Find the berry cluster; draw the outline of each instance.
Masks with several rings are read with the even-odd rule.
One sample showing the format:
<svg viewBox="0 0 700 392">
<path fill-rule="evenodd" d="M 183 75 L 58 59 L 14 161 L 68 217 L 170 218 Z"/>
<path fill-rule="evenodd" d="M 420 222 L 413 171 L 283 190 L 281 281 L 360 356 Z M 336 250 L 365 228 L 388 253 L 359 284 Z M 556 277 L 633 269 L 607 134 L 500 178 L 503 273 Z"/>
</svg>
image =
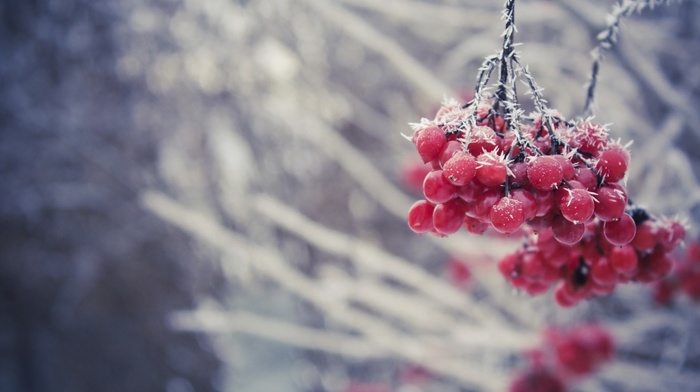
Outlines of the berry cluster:
<svg viewBox="0 0 700 392">
<path fill-rule="evenodd" d="M 614 343 L 610 334 L 598 325 L 593 324 L 589 325 L 579 325 L 567 331 L 551 328 L 545 331 L 543 347 L 530 351 L 528 357 L 530 366 L 511 381 L 509 392 L 539 392 L 543 391 L 560 392 L 566 391 L 567 384 L 578 378 L 590 375 L 600 369 L 603 365 L 611 360 L 614 353 Z"/>
<path fill-rule="evenodd" d="M 612 293 L 618 283 L 658 281 L 669 273 L 673 265 L 670 253 L 683 239 L 685 231 L 680 223 L 668 220 L 660 221 L 653 220 L 640 210 L 632 210 L 634 237 L 628 244 L 620 245 L 611 242 L 605 234 L 604 223 L 596 220 L 586 223 L 584 237 L 575 245 L 565 245 L 557 240 L 553 229 L 547 229 L 529 237 L 524 247 L 515 253 L 505 256 L 498 264 L 499 271 L 512 285 L 533 295 L 539 294 L 548 290 L 550 286 L 556 284 L 554 296 L 558 304 L 565 307 L 572 306 L 584 299 L 598 295 L 606 295 Z"/>
<path fill-rule="evenodd" d="M 655 282 L 653 294 L 654 301 L 662 305 L 670 305 L 675 296 L 682 293 L 695 302 L 700 302 L 700 242 L 695 241 L 690 243 L 684 255 L 674 265 L 674 270 L 665 279 Z"/>
<path fill-rule="evenodd" d="M 515 132 L 509 131 L 504 118 L 490 105 L 482 104 L 476 110 L 470 106 L 463 107 L 451 99 L 443 105 L 433 120 L 424 119 L 418 124 L 413 124 L 414 132 L 411 138 L 421 158 L 434 169 L 424 176 L 423 187 L 424 200 L 416 202 L 409 211 L 408 226 L 417 233 L 431 232 L 440 236 L 452 235 L 464 225 L 469 232 L 480 233 L 490 227 L 501 233 L 512 234 L 526 224 L 534 230 L 552 227 L 558 241 L 567 244 L 577 243 L 583 236 L 586 222 L 594 218 L 604 222 L 610 241 L 621 244 L 630 242 L 634 235 L 631 217 L 624 212 L 628 200 L 626 190 L 618 182 L 625 177 L 630 157 L 627 149 L 619 143 L 610 141 L 605 127 L 591 122 L 572 124 L 553 114 L 549 116 L 533 115 L 532 124 L 519 124 Z M 473 127 L 468 120 L 473 115 L 475 119 Z"/>
<path fill-rule="evenodd" d="M 567 122 L 553 110 L 538 112 L 520 122 L 505 114 L 507 106 L 498 100 L 477 104 L 473 102 L 463 106 L 454 100 L 447 100 L 432 120 L 424 119 L 413 127 L 412 141 L 423 161 L 433 167 L 423 178 L 423 200 L 416 201 L 408 212 L 408 225 L 415 232 L 447 236 L 464 228 L 471 233 L 481 234 L 490 228 L 507 236 L 520 231 L 532 234 L 522 250 L 503 259 L 500 264 L 501 271 L 512 284 L 533 294 L 544 293 L 554 282 L 561 281 L 555 294 L 559 303 L 568 306 L 592 295 L 612 293 L 617 282 L 658 280 L 669 272 L 671 264 L 667 254 L 683 240 L 685 229 L 679 222 L 654 220 L 643 210 L 633 207 L 621 182 L 626 176 L 630 155 L 625 145 L 611 140 L 606 127 L 588 120 L 577 123 Z"/>
</svg>

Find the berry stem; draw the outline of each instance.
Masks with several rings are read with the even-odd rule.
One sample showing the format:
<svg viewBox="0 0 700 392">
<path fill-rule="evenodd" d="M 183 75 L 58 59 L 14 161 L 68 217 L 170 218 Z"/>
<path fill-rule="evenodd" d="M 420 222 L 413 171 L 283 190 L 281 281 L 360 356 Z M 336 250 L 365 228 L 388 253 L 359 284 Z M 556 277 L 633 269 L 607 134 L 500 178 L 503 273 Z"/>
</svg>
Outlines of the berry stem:
<svg viewBox="0 0 700 392">
<path fill-rule="evenodd" d="M 504 33 L 504 38 L 503 47 L 499 54 L 500 68 L 500 80 L 496 96 L 499 101 L 506 101 L 506 86 L 508 82 L 510 74 L 509 66 L 512 59 L 514 36 L 516 30 L 515 23 L 515 0 L 506 0 L 505 8 L 503 12 L 503 17 L 506 21 Z"/>
</svg>

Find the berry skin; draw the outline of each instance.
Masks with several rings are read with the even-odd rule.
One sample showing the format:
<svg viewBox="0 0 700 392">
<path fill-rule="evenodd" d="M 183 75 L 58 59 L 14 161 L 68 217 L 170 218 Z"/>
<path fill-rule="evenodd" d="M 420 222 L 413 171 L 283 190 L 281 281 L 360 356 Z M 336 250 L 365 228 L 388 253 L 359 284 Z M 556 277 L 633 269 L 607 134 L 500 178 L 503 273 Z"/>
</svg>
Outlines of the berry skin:
<svg viewBox="0 0 700 392">
<path fill-rule="evenodd" d="M 519 162 L 511 165 L 509 167 L 513 175 L 510 184 L 511 188 L 515 189 L 524 188 L 529 185 L 529 181 L 527 177 L 527 164 L 523 162 Z"/>
<path fill-rule="evenodd" d="M 475 177 L 477 169 L 477 163 L 475 159 L 471 154 L 462 151 L 458 151 L 443 165 L 443 175 L 453 184 L 457 186 L 463 186 L 471 182 L 474 177 Z"/>
<path fill-rule="evenodd" d="M 489 225 L 487 222 L 484 222 L 476 218 L 470 217 L 471 216 L 466 216 L 463 223 L 466 230 L 470 233 L 480 235 L 484 233 L 488 229 Z"/>
<path fill-rule="evenodd" d="M 491 152 L 497 148 L 497 140 L 498 138 L 494 130 L 486 126 L 477 126 L 470 131 L 470 138 L 467 145 L 467 149 L 469 153 L 476 157 L 485 152 Z"/>
<path fill-rule="evenodd" d="M 419 131 L 418 131 L 415 137 L 415 141 L 417 150 L 424 162 L 430 162 L 439 158 L 442 148 L 447 142 L 445 134 L 438 126 L 431 126 Z"/>
<path fill-rule="evenodd" d="M 630 243 L 634 239 L 636 232 L 636 226 L 631 216 L 625 213 L 619 219 L 614 221 L 604 222 L 603 227 L 603 233 L 606 239 L 611 243 L 615 245 L 625 245 Z"/>
<path fill-rule="evenodd" d="M 561 215 L 557 215 L 552 222 L 552 231 L 556 240 L 565 245 L 573 245 L 579 242 L 583 237 L 585 233 L 585 225 L 582 223 L 576 223 L 568 220 Z"/>
<path fill-rule="evenodd" d="M 571 307 L 577 304 L 580 299 L 576 298 L 576 297 L 569 294 L 568 290 L 565 289 L 566 283 L 562 281 L 557 286 L 554 291 L 554 297 L 557 304 L 561 306 L 566 308 Z"/>
<path fill-rule="evenodd" d="M 644 256 L 643 257 L 640 263 L 646 266 L 646 268 L 652 280 L 657 280 L 664 277 L 670 273 L 673 267 L 673 263 L 662 246 L 658 246 L 650 253 Z"/>
<path fill-rule="evenodd" d="M 474 201 L 474 207 L 470 214 L 474 217 L 486 222 L 490 221 L 490 213 L 493 206 L 502 198 L 500 190 L 492 188 L 487 189 L 478 195 Z"/>
<path fill-rule="evenodd" d="M 676 221 L 668 220 L 669 221 L 664 221 L 659 224 L 658 232 L 658 236 L 659 242 L 663 247 L 667 251 L 671 251 L 682 242 L 685 237 L 685 229 L 681 223 Z"/>
<path fill-rule="evenodd" d="M 593 197 L 584 189 L 564 189 L 564 195 L 559 204 L 559 208 L 563 216 L 568 220 L 574 222 L 587 222 L 593 215 L 595 206 Z"/>
<path fill-rule="evenodd" d="M 637 269 L 638 263 L 638 256 L 634 248 L 630 244 L 618 247 L 613 247 L 610 252 L 609 257 L 610 263 L 614 270 L 621 274 L 626 275 L 633 273 Z"/>
<path fill-rule="evenodd" d="M 598 184 L 598 180 L 595 172 L 588 168 L 584 166 L 577 169 L 575 175 L 573 179 L 583 184 L 588 191 L 593 191 L 597 188 Z"/>
<path fill-rule="evenodd" d="M 507 166 L 503 161 L 492 154 L 481 154 L 477 159 L 478 165 L 476 171 L 476 178 L 479 182 L 488 187 L 495 187 L 501 185 L 505 182 L 507 175 Z"/>
<path fill-rule="evenodd" d="M 429 173 L 426 176 L 423 183 L 423 192 L 427 200 L 436 204 L 443 203 L 456 197 L 457 188 L 448 181 L 443 175 L 443 170 L 434 170 Z"/>
<path fill-rule="evenodd" d="M 410 229 L 416 233 L 421 234 L 433 230 L 433 214 L 434 206 L 429 202 L 425 200 L 421 200 L 414 203 L 410 209 L 409 209 L 407 221 Z"/>
<path fill-rule="evenodd" d="M 535 198 L 532 193 L 527 190 L 523 189 L 515 189 L 511 191 L 510 197 L 513 199 L 521 202 L 523 207 L 524 217 L 525 221 L 529 221 L 535 217 L 538 209 L 537 202 Z"/>
<path fill-rule="evenodd" d="M 562 155 L 554 155 L 553 157 L 558 161 L 562 168 L 563 179 L 568 181 L 573 179 L 575 175 L 575 169 L 572 162 L 568 159 Z"/>
<path fill-rule="evenodd" d="M 456 153 L 462 151 L 462 143 L 455 140 L 453 140 L 446 143 L 441 150 L 438 160 L 441 168 L 444 168 L 445 163 Z"/>
<path fill-rule="evenodd" d="M 458 198 L 437 205 L 434 209 L 432 218 L 435 230 L 438 234 L 446 236 L 457 232 L 462 226 L 465 216 L 466 206 L 465 202 Z"/>
<path fill-rule="evenodd" d="M 597 197 L 596 195 L 597 202 L 595 205 L 595 214 L 598 219 L 605 222 L 619 219 L 624 212 L 627 201 L 626 195 L 624 191 L 610 186 L 602 186 L 597 191 Z"/>
<path fill-rule="evenodd" d="M 544 191 L 555 189 L 563 179 L 563 171 L 561 166 L 557 160 L 550 156 L 539 156 L 531 161 L 527 170 L 528 178 L 532 186 L 536 189 Z"/>
<path fill-rule="evenodd" d="M 617 280 L 617 272 L 612 266 L 608 258 L 602 257 L 598 260 L 592 265 L 591 270 L 591 277 L 594 281 L 596 283 L 603 286 L 609 286 L 615 284 Z"/>
<path fill-rule="evenodd" d="M 596 165 L 596 169 L 601 176 L 607 181 L 612 182 L 616 182 L 622 179 L 626 173 L 629 161 L 629 154 L 623 148 L 612 148 L 602 152 Z"/>
<path fill-rule="evenodd" d="M 539 217 L 547 215 L 554 212 L 555 201 L 554 192 L 548 191 L 542 191 L 534 190 L 532 193 L 536 200 L 537 205 L 537 209 L 536 216 Z"/>
<path fill-rule="evenodd" d="M 631 243 L 634 248 L 642 252 L 652 250 L 657 243 L 657 227 L 651 220 L 647 220 L 637 225 L 636 232 L 635 236 Z"/>
<path fill-rule="evenodd" d="M 491 208 L 490 215 L 491 223 L 496 230 L 504 234 L 510 234 L 518 230 L 524 222 L 524 210 L 523 203 L 518 200 L 507 197 L 503 197 Z"/>
</svg>

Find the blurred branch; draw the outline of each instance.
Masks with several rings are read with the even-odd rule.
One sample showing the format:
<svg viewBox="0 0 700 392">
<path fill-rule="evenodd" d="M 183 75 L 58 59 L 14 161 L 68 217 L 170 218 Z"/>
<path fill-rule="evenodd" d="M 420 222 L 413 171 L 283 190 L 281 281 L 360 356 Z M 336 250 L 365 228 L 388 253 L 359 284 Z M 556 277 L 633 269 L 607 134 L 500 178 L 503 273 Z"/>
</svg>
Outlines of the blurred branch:
<svg viewBox="0 0 700 392">
<path fill-rule="evenodd" d="M 322 250 L 341 256 L 348 257 L 356 263 L 385 276 L 394 279 L 415 289 L 440 304 L 448 306 L 453 310 L 465 315 L 469 315 L 473 322 L 482 323 L 496 330 L 501 330 L 509 324 L 503 322 L 503 317 L 494 310 L 480 306 L 469 296 L 414 266 L 408 261 L 388 253 L 380 248 L 361 240 L 320 225 L 308 219 L 295 210 L 287 207 L 279 201 L 267 195 L 257 195 L 254 200 L 257 211 L 276 225 L 292 232 Z"/>
<path fill-rule="evenodd" d="M 170 325 L 176 330 L 212 333 L 222 333 L 245 334 L 286 344 L 306 349 L 319 350 L 359 359 L 385 358 L 393 356 L 364 338 L 347 334 L 333 332 L 296 325 L 291 323 L 242 311 L 234 312 L 205 309 L 200 309 L 193 311 L 181 311 L 171 314 Z"/>
<path fill-rule="evenodd" d="M 394 68 L 400 74 L 419 89 L 424 95 L 423 99 L 426 103 L 438 101 L 444 94 L 451 93 L 452 89 L 440 80 L 394 41 L 387 37 L 357 16 L 340 6 L 324 0 L 303 0 L 329 21 L 334 27 L 342 29 L 349 35 L 354 38 L 379 55 L 384 57 Z"/>
<path fill-rule="evenodd" d="M 458 359 L 450 350 L 455 346 L 434 341 L 439 346 L 433 347 L 430 340 L 419 339 L 387 324 L 376 317 L 352 309 L 347 303 L 328 296 L 318 283 L 300 273 L 268 247 L 254 245 L 248 240 L 226 229 L 215 220 L 200 213 L 190 210 L 164 195 L 156 192 L 145 192 L 141 198 L 144 208 L 195 237 L 208 243 L 225 253 L 235 257 L 243 254 L 256 261 L 253 265 L 281 286 L 322 310 L 324 314 L 360 332 L 373 342 L 398 357 L 421 365 L 434 372 L 450 378 L 465 386 L 478 388 L 487 391 L 498 391 L 503 389 L 503 378 L 485 369 L 475 367 L 473 363 L 467 363 Z"/>
</svg>

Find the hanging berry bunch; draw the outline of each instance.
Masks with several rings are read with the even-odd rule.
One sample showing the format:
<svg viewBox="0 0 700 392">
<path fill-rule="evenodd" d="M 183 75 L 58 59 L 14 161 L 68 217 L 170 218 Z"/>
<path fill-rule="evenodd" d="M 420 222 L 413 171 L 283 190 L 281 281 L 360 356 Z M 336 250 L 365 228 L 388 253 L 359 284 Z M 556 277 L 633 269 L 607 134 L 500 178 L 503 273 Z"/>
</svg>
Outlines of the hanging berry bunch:
<svg viewBox="0 0 700 392">
<path fill-rule="evenodd" d="M 537 392 L 541 391 L 564 392 L 571 383 L 596 372 L 612 359 L 615 350 L 613 338 L 605 328 L 595 324 L 583 324 L 567 330 L 554 328 L 550 328 L 545 331 L 542 345 L 528 353 L 528 368 L 516 375 L 511 381 L 509 392 Z"/>
<path fill-rule="evenodd" d="M 672 264 L 668 255 L 685 237 L 685 229 L 680 222 L 656 219 L 630 202 L 624 183 L 630 162 L 628 145 L 611 139 L 607 126 L 595 122 L 590 118 L 576 122 L 568 121 L 555 110 L 549 108 L 541 90 L 513 48 L 514 24 L 514 0 L 507 0 L 504 15 L 506 23 L 503 49 L 497 54 L 486 58 L 479 72 L 473 100 L 463 105 L 452 99 L 446 100 L 433 119 L 424 119 L 412 125 L 413 133 L 410 138 L 422 160 L 433 167 L 423 180 L 423 199 L 413 204 L 408 213 L 408 225 L 415 232 L 446 236 L 465 228 L 469 233 L 481 234 L 490 228 L 504 234 L 524 233 L 528 237 L 523 248 L 500 261 L 499 268 L 511 285 L 538 295 L 557 283 L 555 296 L 559 304 L 568 307 L 589 296 L 612 293 L 617 283 L 633 281 L 648 282 L 660 279 L 670 271 Z M 515 82 L 522 78 L 533 98 L 535 112 L 525 116 L 518 101 Z M 488 81 L 496 69 L 499 75 L 494 94 L 487 92 Z"/>
</svg>

